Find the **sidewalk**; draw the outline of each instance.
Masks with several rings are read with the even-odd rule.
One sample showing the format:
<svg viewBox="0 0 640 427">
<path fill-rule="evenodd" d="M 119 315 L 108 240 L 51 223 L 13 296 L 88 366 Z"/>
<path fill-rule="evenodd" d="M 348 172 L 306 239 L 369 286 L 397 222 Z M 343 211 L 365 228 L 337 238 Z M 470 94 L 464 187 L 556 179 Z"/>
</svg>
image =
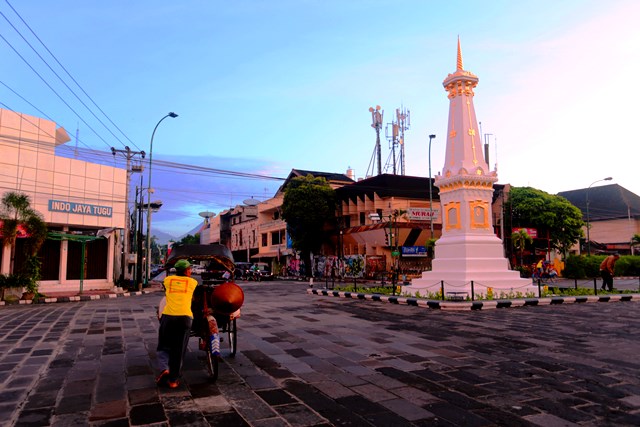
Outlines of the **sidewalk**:
<svg viewBox="0 0 640 427">
<path fill-rule="evenodd" d="M 0 306 L 19 304 L 20 305 L 41 304 L 67 302 L 88 301 L 92 300 L 107 299 L 126 297 L 162 291 L 162 282 L 155 279 L 150 281 L 148 286 L 141 291 L 126 291 L 121 288 L 114 288 L 110 290 L 87 290 L 80 293 L 76 291 L 47 292 L 43 298 L 37 298 L 33 300 L 19 300 L 14 303 L 7 304 L 5 301 L 0 301 Z"/>
</svg>

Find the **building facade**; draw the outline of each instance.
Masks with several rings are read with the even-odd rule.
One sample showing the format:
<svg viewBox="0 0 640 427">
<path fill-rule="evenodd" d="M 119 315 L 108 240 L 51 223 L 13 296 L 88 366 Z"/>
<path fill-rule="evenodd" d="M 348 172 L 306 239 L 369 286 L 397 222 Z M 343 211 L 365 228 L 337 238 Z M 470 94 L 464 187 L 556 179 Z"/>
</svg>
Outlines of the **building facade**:
<svg viewBox="0 0 640 427">
<path fill-rule="evenodd" d="M 0 193 L 17 192 L 30 196 L 31 206 L 41 214 L 51 234 L 39 252 L 42 277 L 39 288 L 40 293 L 72 290 L 107 289 L 113 287 L 121 268 L 122 255 L 121 248 L 122 232 L 125 222 L 126 170 L 56 155 L 56 148 L 70 140 L 66 131 L 51 121 L 7 110 L 0 109 L 0 189 Z M 15 260 L 11 261 L 11 248 L 5 244 L 0 252 L 0 273 L 7 274 L 19 271 L 23 260 L 21 248 L 25 242 L 18 238 Z"/>
<path fill-rule="evenodd" d="M 621 186 L 617 184 L 611 184 L 582 189 L 573 190 L 557 193 L 582 211 L 585 224 L 584 231 L 585 240 L 581 243 L 580 247 L 576 247 L 576 252 L 585 254 L 590 250 L 592 254 L 616 252 L 623 254 L 632 254 L 638 250 L 633 247 L 631 240 L 633 236 L 640 233 L 640 197 Z"/>
</svg>

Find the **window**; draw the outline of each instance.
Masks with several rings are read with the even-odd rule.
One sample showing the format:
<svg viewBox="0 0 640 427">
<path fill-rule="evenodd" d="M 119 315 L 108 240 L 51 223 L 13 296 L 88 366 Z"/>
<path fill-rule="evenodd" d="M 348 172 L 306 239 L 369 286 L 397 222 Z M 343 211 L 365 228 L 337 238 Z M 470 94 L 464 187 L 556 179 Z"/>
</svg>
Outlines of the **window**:
<svg viewBox="0 0 640 427">
<path fill-rule="evenodd" d="M 266 233 L 262 233 L 261 236 L 262 243 L 261 244 L 262 247 L 268 246 L 268 234 Z"/>
<path fill-rule="evenodd" d="M 365 225 L 365 214 L 364 212 L 360 212 L 359 217 L 359 225 Z"/>
<path fill-rule="evenodd" d="M 271 244 L 274 245 L 278 245 L 283 243 L 284 231 L 285 230 L 278 230 L 271 233 Z"/>
</svg>

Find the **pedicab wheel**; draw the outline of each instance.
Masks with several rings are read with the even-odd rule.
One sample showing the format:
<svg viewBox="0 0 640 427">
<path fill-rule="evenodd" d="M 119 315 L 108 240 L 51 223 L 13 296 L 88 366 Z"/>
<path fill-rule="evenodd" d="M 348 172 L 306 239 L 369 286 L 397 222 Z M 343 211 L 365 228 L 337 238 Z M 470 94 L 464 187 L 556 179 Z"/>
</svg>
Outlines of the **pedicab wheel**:
<svg viewBox="0 0 640 427">
<path fill-rule="evenodd" d="M 230 356 L 234 356 L 236 355 L 237 345 L 237 331 L 236 320 L 235 318 L 231 320 L 230 320 L 227 327 L 228 329 L 228 333 L 230 352 Z"/>
<path fill-rule="evenodd" d="M 208 334 L 205 347 L 206 360 L 206 364 L 207 370 L 209 374 L 209 378 L 211 382 L 215 382 L 218 377 L 218 357 L 213 355 L 210 348 L 211 336 Z"/>
</svg>

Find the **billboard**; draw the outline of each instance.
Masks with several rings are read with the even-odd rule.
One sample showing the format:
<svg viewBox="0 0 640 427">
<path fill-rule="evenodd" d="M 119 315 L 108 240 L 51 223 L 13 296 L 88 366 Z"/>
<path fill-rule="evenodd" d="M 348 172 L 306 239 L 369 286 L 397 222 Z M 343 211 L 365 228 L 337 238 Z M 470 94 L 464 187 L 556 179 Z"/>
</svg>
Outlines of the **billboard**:
<svg viewBox="0 0 640 427">
<path fill-rule="evenodd" d="M 440 210 L 436 208 L 432 209 L 426 208 L 421 208 L 411 207 L 407 209 L 406 216 L 411 221 L 430 221 L 430 216 L 434 221 L 439 220 L 440 214 Z"/>
</svg>

